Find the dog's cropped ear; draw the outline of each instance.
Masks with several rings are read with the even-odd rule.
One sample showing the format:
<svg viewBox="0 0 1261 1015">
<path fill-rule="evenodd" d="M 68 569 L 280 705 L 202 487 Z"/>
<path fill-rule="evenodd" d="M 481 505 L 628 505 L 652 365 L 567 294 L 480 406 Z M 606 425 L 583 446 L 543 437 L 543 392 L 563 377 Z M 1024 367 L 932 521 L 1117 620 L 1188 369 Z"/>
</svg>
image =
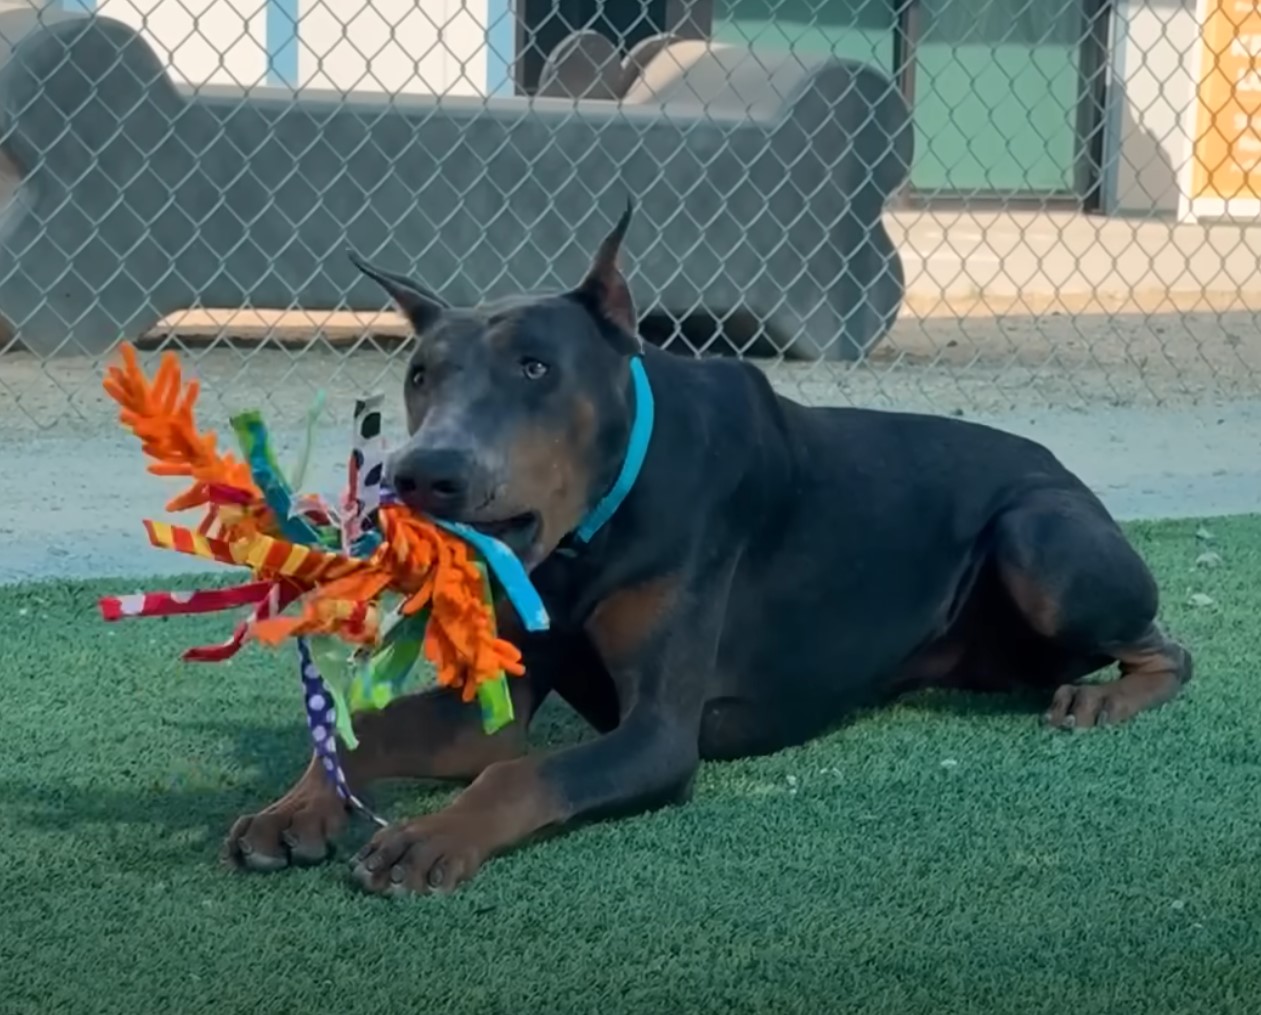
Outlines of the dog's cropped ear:
<svg viewBox="0 0 1261 1015">
<path fill-rule="evenodd" d="M 353 264 L 364 274 L 378 283 L 389 295 L 401 313 L 407 317 L 418 334 L 432 326 L 448 305 L 437 296 L 405 277 L 384 271 L 368 263 L 355 250 L 348 250 L 348 255 Z"/>
<path fill-rule="evenodd" d="M 637 317 L 629 287 L 618 265 L 620 248 L 634 211 L 633 201 L 628 198 L 626 209 L 613 229 L 602 241 L 585 278 L 571 295 L 582 303 L 588 310 L 624 333 L 627 341 L 622 351 L 634 354 L 643 350 L 637 331 Z"/>
</svg>

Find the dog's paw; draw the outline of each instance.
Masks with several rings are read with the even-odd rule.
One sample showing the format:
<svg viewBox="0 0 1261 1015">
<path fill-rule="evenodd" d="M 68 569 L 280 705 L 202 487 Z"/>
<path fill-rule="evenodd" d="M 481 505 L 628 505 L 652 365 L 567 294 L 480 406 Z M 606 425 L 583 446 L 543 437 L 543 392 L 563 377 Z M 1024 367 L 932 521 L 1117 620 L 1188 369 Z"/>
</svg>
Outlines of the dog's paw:
<svg viewBox="0 0 1261 1015">
<path fill-rule="evenodd" d="M 1180 686 L 1175 676 L 1169 673 L 1167 681 L 1142 681 L 1127 677 L 1104 683 L 1061 686 L 1055 693 L 1050 707 L 1043 717 L 1046 724 L 1056 728 L 1072 731 L 1114 725 L 1129 721 L 1141 712 L 1157 707 L 1175 696 Z"/>
<path fill-rule="evenodd" d="M 332 856 L 332 841 L 345 826 L 348 816 L 346 806 L 330 789 L 305 787 L 300 783 L 287 795 L 261 812 L 240 817 L 231 828 L 224 845 L 225 859 L 236 867 L 249 870 L 267 872 L 294 866 L 308 866 L 323 862 Z"/>
<path fill-rule="evenodd" d="M 381 829 L 351 860 L 351 876 L 365 890 L 376 894 L 401 895 L 409 893 L 443 893 L 452 891 L 474 875 L 487 857 L 483 835 L 475 818 L 445 811 Z"/>
</svg>

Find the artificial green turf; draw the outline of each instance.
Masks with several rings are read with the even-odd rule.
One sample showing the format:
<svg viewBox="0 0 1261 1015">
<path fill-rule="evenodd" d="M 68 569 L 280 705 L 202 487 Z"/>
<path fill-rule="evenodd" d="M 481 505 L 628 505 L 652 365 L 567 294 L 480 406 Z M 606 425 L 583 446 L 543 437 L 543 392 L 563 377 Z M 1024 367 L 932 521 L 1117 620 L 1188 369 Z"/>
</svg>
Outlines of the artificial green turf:
<svg viewBox="0 0 1261 1015">
<path fill-rule="evenodd" d="M 225 618 L 100 623 L 94 598 L 134 583 L 50 584 L 0 590 L 0 668 L 5 694 L 0 773 L 0 1012 L 539 1013 L 595 1012 L 1168 1013 L 1261 1012 L 1261 517 L 1208 522 L 1220 567 L 1194 566 L 1204 546 L 1192 521 L 1129 528 L 1163 582 L 1167 625 L 1196 651 L 1198 676 L 1180 700 L 1123 728 L 1076 735 L 1051 733 L 1009 699 L 927 694 L 866 717 L 811 745 L 759 760 L 704 767 L 691 805 L 560 836 L 493 862 L 456 896 L 395 901 L 366 897 L 349 888 L 344 863 L 268 876 L 230 873 L 215 862 L 222 834 L 233 818 L 281 793 L 305 761 L 305 733 L 291 660 L 251 649 L 228 667 L 189 667 L 175 660 L 182 647 L 222 637 Z M 387 798 L 394 815 L 440 806 L 447 792 L 410 788 Z M 562 708 L 549 709 L 543 741 L 586 736 Z M 1187 605 L 1193 592 L 1212 597 L 1212 605 Z"/>
</svg>

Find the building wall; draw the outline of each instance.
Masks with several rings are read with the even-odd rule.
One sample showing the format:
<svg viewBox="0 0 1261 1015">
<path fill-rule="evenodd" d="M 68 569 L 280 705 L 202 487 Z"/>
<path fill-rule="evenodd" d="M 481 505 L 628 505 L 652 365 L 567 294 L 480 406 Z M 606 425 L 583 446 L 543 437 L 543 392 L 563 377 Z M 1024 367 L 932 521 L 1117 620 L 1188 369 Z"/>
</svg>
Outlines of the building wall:
<svg viewBox="0 0 1261 1015">
<path fill-rule="evenodd" d="M 131 26 L 140 32 L 170 69 L 171 76 L 177 81 L 189 84 L 257 85 L 265 79 L 267 68 L 266 18 L 264 5 L 256 0 L 103 0 L 97 5 L 100 13 Z"/>
<path fill-rule="evenodd" d="M 174 79 L 183 83 L 250 86 L 272 84 L 363 92 L 480 95 L 501 87 L 510 54 L 487 54 L 488 25 L 494 12 L 492 34 L 502 47 L 508 0 L 91 0 L 63 0 L 50 6 L 90 10 L 133 26 L 167 63 Z M 48 6 L 47 0 L 0 0 L 31 6 Z"/>
<path fill-rule="evenodd" d="M 482 95 L 487 92 L 486 0 L 372 0 L 371 4 L 349 0 L 334 5 L 325 0 L 300 0 L 299 85 L 310 87 L 420 94 Z"/>
<path fill-rule="evenodd" d="M 1119 0 L 1114 26 L 1106 155 L 1108 162 L 1104 181 L 1105 211 L 1116 214 L 1177 214 L 1180 171 L 1191 155 L 1190 112 L 1196 92 L 1193 55 L 1201 41 L 1195 0 Z"/>
<path fill-rule="evenodd" d="M 167 62 L 175 79 L 188 84 L 252 85 L 269 84 L 388 93 L 478 95 L 508 92 L 512 42 L 511 0 L 0 0 L 0 7 L 52 7 L 64 10 L 93 9 L 134 26 Z M 1196 0 L 1117 0 L 1112 29 L 1109 104 L 1105 133 L 1104 210 L 1115 214 L 1176 214 L 1179 202 L 1179 175 L 1191 154 L 1188 113 L 1194 99 L 1193 56 L 1199 41 Z M 829 43 L 848 56 L 859 43 L 867 47 L 866 58 L 880 64 L 882 49 L 847 25 L 841 39 Z M 803 45 L 806 40 L 787 38 L 790 22 L 761 26 L 781 44 Z M 720 38 L 731 28 L 720 12 L 714 27 Z M 760 7 L 758 0 L 743 0 L 745 6 Z"/>
</svg>

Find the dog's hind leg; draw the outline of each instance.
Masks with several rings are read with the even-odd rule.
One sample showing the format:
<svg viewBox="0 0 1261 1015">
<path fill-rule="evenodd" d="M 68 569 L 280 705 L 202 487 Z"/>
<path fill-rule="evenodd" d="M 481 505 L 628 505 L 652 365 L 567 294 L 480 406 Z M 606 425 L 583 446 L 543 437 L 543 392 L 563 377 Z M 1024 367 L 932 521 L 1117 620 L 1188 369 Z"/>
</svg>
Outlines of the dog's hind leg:
<svg viewBox="0 0 1261 1015">
<path fill-rule="evenodd" d="M 491 764 L 517 757 L 524 752 L 528 722 L 546 694 L 538 676 L 510 679 L 515 718 L 510 725 L 489 736 L 482 729 L 480 710 L 447 690 L 433 690 L 395 700 L 383 710 L 356 715 L 354 723 L 359 745 L 354 751 L 343 748 L 339 753 L 348 782 L 357 793 L 381 778 L 409 778 L 464 781 L 473 779 Z M 267 871 L 322 862 L 331 855 L 331 842 L 346 824 L 349 812 L 315 757 L 288 793 L 260 812 L 238 818 L 225 842 L 226 859 L 238 866 L 253 870 Z"/>
<path fill-rule="evenodd" d="M 1085 728 L 1128 720 L 1139 712 L 1162 705 L 1175 697 L 1192 675 L 1191 653 L 1165 635 L 1157 623 L 1158 589 L 1149 569 L 1101 504 L 1085 489 L 1034 492 L 1002 515 L 995 526 L 994 561 L 1000 580 L 1029 627 L 1064 659 L 1081 661 L 1074 672 L 1063 672 L 1064 683 L 1055 690 L 1045 717 L 1048 724 L 1063 728 Z M 1119 676 L 1104 683 L 1076 683 L 1078 678 L 1111 662 L 1118 664 Z"/>
</svg>

